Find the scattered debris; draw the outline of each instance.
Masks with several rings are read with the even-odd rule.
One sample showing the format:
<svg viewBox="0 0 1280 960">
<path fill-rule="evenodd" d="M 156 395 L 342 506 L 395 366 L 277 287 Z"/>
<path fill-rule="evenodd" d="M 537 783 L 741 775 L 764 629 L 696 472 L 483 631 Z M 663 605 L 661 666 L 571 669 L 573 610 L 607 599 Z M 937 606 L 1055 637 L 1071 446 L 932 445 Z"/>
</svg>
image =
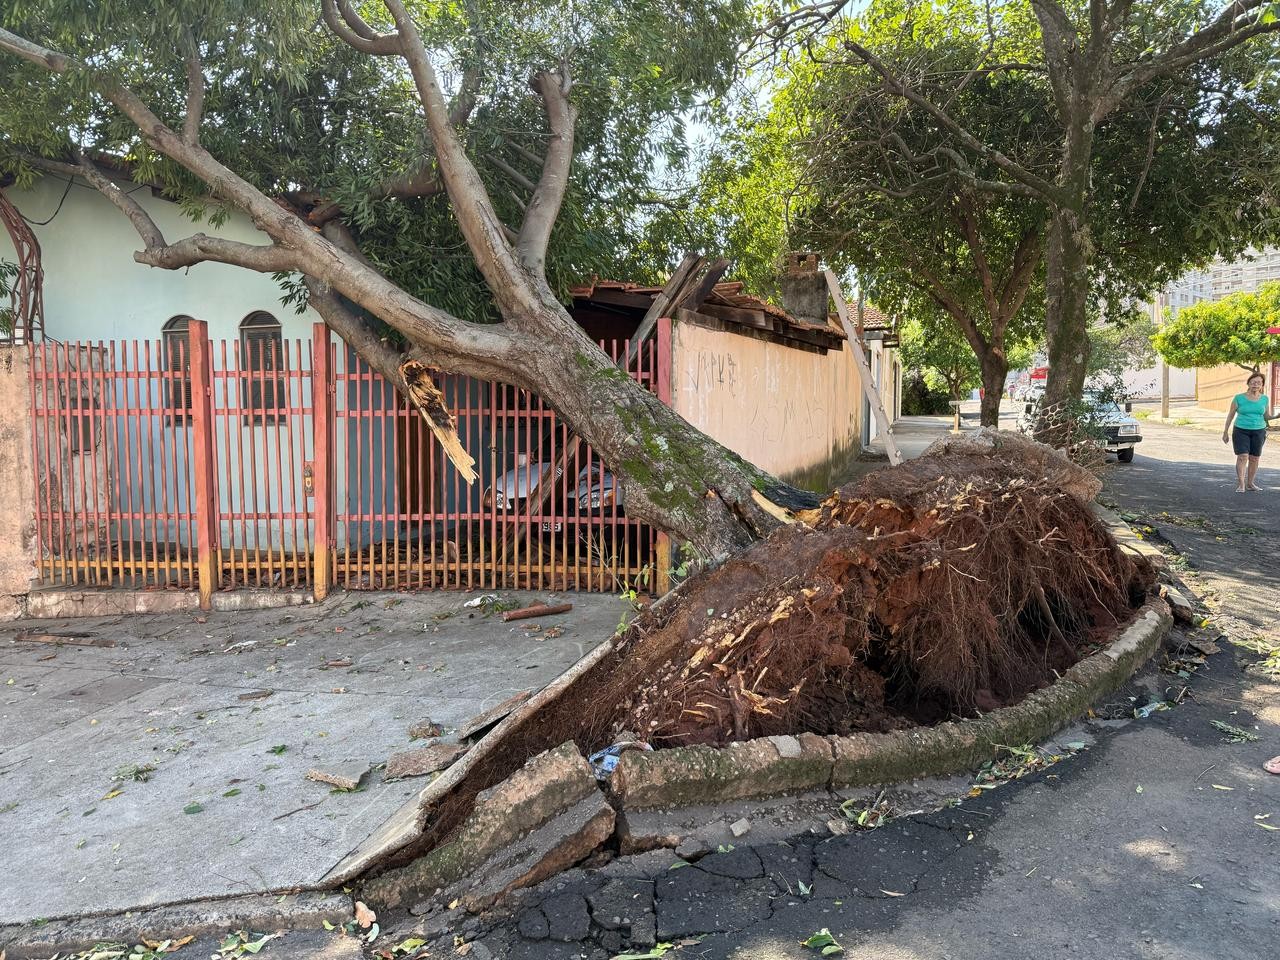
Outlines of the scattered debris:
<svg viewBox="0 0 1280 960">
<path fill-rule="evenodd" d="M 752 828 L 750 820 L 744 817 L 732 823 L 729 828 L 732 835 L 736 838 L 740 838 L 750 832 Z"/>
<path fill-rule="evenodd" d="M 348 763 L 310 769 L 306 775 L 306 779 L 327 784 L 342 790 L 355 790 L 371 768 L 370 764 L 360 761 L 353 761 Z"/>
<path fill-rule="evenodd" d="M 443 727 L 437 722 L 428 719 L 415 723 L 408 728 L 408 735 L 411 740 L 416 739 L 430 739 L 437 738 L 443 735 Z"/>
<path fill-rule="evenodd" d="M 230 960 L 248 955 L 257 955 L 269 941 L 279 938 L 281 934 L 266 934 L 255 939 L 253 934 L 242 930 L 229 935 L 221 941 L 216 953 L 211 956 L 216 960 Z"/>
<path fill-rule="evenodd" d="M 1205 639 L 1194 637 L 1188 637 L 1185 641 L 1187 645 L 1204 655 L 1209 656 L 1217 654 L 1221 652 L 1221 648 L 1214 639 Z"/>
<path fill-rule="evenodd" d="M 352 660 L 345 658 L 327 660 L 321 669 L 338 668 L 344 668 L 352 666 Z"/>
<path fill-rule="evenodd" d="M 247 692 L 238 696 L 238 701 L 251 701 L 264 699 L 273 695 L 274 691 L 270 689 L 262 689 Z"/>
<path fill-rule="evenodd" d="M 573 608 L 573 603 L 566 603 L 550 605 L 540 603 L 531 606 L 507 611 L 501 615 L 504 622 L 514 621 L 536 617 L 555 615 L 570 612 Z"/>
<path fill-rule="evenodd" d="M 65 632 L 58 633 L 46 632 L 22 631 L 14 635 L 14 640 L 18 641 L 65 645 L 88 646 L 107 648 L 117 647 L 114 639 L 96 637 L 88 633 Z"/>
<path fill-rule="evenodd" d="M 652 751 L 652 746 L 647 743 L 634 739 L 621 740 L 606 748 L 589 755 L 588 760 L 592 767 L 594 774 L 599 781 L 608 782 L 622 754 L 629 750 L 637 750 Z"/>
<path fill-rule="evenodd" d="M 113 775 L 111 779 L 116 782 L 130 781 L 139 782 L 147 782 L 156 770 L 155 764 L 147 763 L 145 764 L 132 764 L 119 767 Z"/>
<path fill-rule="evenodd" d="M 354 914 L 357 924 L 363 929 L 369 929 L 377 919 L 376 913 L 372 910 L 362 901 L 356 900 L 354 906 Z"/>
<path fill-rule="evenodd" d="M 843 954 L 843 948 L 831 934 L 828 928 L 823 928 L 819 931 L 800 943 L 805 947 L 819 951 L 821 956 L 833 956 Z"/>
<path fill-rule="evenodd" d="M 1196 619 L 1194 607 L 1184 594 L 1172 586 L 1164 585 L 1161 589 L 1162 594 L 1169 604 L 1175 620 L 1187 624 L 1193 623 Z"/>
<path fill-rule="evenodd" d="M 1259 736 L 1240 727 L 1218 720 L 1210 720 L 1210 725 L 1227 735 L 1222 738 L 1224 742 L 1233 743 L 1254 742 L 1259 740 Z"/>
<path fill-rule="evenodd" d="M 496 594 L 483 594 L 464 603 L 464 608 L 479 609 L 483 616 L 488 617 L 494 614 L 516 609 L 518 605 L 515 601 L 503 598 Z"/>
<path fill-rule="evenodd" d="M 386 779 L 390 780 L 428 775 L 447 768 L 468 750 L 468 746 L 449 743 L 437 743 L 426 747 L 395 753 L 388 759 L 386 767 Z"/>
<path fill-rule="evenodd" d="M 479 715 L 471 719 L 459 732 L 459 740 L 473 739 L 498 723 L 532 695 L 532 691 L 527 690 L 516 694 Z"/>
</svg>

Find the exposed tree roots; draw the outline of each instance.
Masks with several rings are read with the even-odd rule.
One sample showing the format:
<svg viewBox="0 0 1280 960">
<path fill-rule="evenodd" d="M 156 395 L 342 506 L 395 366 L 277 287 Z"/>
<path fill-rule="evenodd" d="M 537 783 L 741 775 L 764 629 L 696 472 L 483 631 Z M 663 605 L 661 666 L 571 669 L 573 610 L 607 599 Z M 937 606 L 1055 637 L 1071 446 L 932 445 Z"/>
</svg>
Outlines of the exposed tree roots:
<svg viewBox="0 0 1280 960">
<path fill-rule="evenodd" d="M 777 733 L 875 731 L 975 714 L 1021 699 L 1111 636 L 1144 601 L 1156 578 L 1151 567 L 1122 553 L 1082 497 L 1096 493 L 1095 480 L 1038 444 L 990 434 L 959 452 L 941 444 L 925 457 L 879 472 L 826 498 L 820 509 L 691 582 L 634 622 L 609 655 L 544 706 L 514 726 L 435 809 L 426 812 L 427 832 L 418 850 L 440 841 L 465 815 L 478 791 L 502 779 L 531 755 L 573 738 L 586 751 L 598 749 L 626 730 L 659 746 L 733 741 Z"/>
</svg>

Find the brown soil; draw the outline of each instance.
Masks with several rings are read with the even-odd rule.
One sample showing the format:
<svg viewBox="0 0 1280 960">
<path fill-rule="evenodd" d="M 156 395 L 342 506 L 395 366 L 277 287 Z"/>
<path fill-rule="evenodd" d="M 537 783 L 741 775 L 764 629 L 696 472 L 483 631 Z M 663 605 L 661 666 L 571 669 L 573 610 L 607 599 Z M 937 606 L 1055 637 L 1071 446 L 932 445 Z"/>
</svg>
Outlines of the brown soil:
<svg viewBox="0 0 1280 960">
<path fill-rule="evenodd" d="M 780 733 L 878 731 L 983 712 L 1025 697 L 1110 637 L 1144 600 L 1155 579 L 1151 567 L 1128 558 L 1062 476 L 1046 482 L 1042 446 L 1027 456 L 1015 448 L 959 453 L 946 450 L 879 472 L 831 495 L 806 525 L 792 525 L 693 581 L 637 619 L 604 660 L 512 730 L 427 817 L 427 836 L 414 850 L 429 849 L 462 821 L 479 790 L 501 780 L 530 756 L 570 739 L 591 752 L 628 730 L 658 746 L 722 743 Z"/>
</svg>

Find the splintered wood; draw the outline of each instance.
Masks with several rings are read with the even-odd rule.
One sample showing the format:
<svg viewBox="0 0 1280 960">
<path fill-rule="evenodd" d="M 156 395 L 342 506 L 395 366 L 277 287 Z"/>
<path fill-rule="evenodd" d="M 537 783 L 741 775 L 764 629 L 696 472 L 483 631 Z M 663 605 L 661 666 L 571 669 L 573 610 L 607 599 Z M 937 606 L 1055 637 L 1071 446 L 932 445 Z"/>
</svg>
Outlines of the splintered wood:
<svg viewBox="0 0 1280 960">
<path fill-rule="evenodd" d="M 421 413 L 452 463 L 467 483 L 474 483 L 477 478 L 474 458 L 467 453 L 458 436 L 456 422 L 445 403 L 444 396 L 434 382 L 425 366 L 415 360 L 408 360 L 401 365 L 400 372 L 404 379 L 408 396 Z"/>
</svg>

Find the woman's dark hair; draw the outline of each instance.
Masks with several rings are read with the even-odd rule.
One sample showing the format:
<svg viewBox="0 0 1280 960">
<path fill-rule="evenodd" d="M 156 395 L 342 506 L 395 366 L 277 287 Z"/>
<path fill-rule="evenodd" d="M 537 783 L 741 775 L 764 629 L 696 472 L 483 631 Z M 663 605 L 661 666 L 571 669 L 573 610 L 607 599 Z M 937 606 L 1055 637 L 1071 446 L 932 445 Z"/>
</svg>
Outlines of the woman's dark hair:
<svg viewBox="0 0 1280 960">
<path fill-rule="evenodd" d="M 1265 375 L 1259 371 L 1255 371 L 1250 373 L 1246 380 L 1246 388 L 1256 378 L 1262 380 L 1265 387 Z"/>
</svg>

